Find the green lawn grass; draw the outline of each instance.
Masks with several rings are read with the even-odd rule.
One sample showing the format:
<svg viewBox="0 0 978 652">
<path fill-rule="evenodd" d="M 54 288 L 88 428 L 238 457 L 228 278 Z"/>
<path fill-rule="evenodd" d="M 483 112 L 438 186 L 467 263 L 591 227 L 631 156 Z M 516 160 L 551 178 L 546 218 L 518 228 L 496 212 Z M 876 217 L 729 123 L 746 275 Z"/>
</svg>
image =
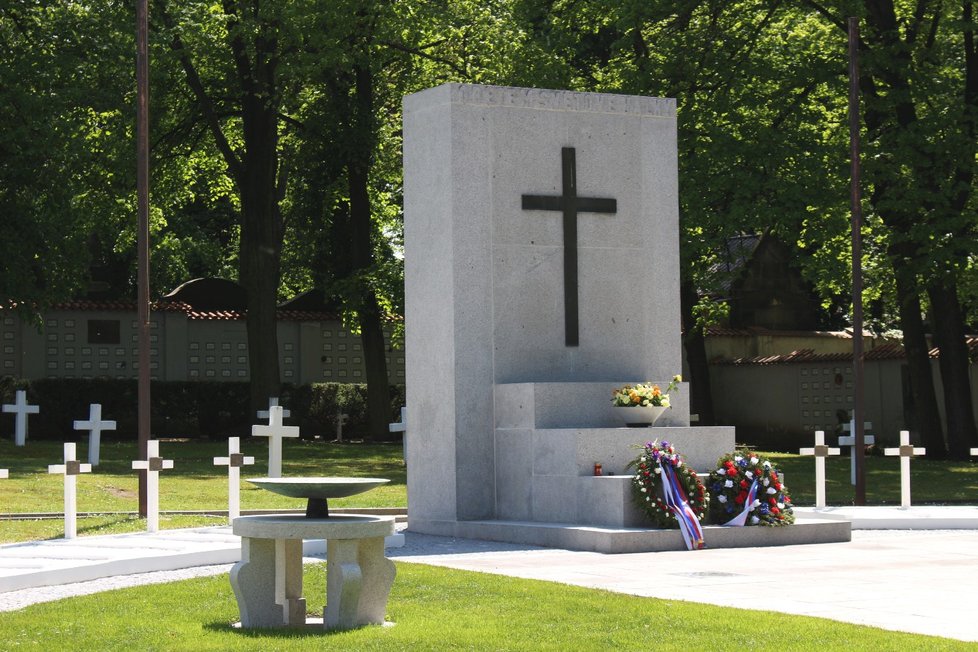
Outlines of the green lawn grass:
<svg viewBox="0 0 978 652">
<path fill-rule="evenodd" d="M 322 650 L 702 650 L 772 649 L 783 650 L 974 650 L 975 645 L 948 639 L 899 633 L 821 619 L 632 596 L 545 582 L 400 562 L 388 605 L 388 618 L 396 624 L 392 627 L 375 626 L 328 634 L 294 630 L 235 630 L 230 626 L 239 616 L 227 575 L 119 590 L 31 606 L 22 610 L 0 614 L 0 639 L 5 649 L 28 650 L 72 649 L 81 650 Z M 325 595 L 325 574 L 322 563 L 305 567 L 304 592 L 310 611 L 322 610 L 315 597 Z"/>
<path fill-rule="evenodd" d="M 359 495 L 330 501 L 330 507 L 406 507 L 406 473 L 400 444 L 339 444 L 300 440 L 285 440 L 283 450 L 283 476 L 352 476 L 389 478 L 390 483 Z M 227 510 L 228 496 L 227 466 L 213 466 L 213 457 L 228 455 L 226 442 L 194 441 L 161 441 L 160 450 L 164 459 L 174 459 L 174 469 L 160 472 L 160 507 L 161 511 L 208 510 Z M 0 441 L 0 468 L 8 468 L 10 477 L 0 481 L 0 514 L 59 512 L 63 510 L 63 476 L 47 473 L 48 464 L 60 463 L 63 457 L 62 443 L 29 441 L 26 447 L 16 447 L 9 441 Z M 77 507 L 80 512 L 135 512 L 138 508 L 138 475 L 131 468 L 131 461 L 136 458 L 136 442 L 102 442 L 101 463 L 91 474 L 77 475 Z M 59 519 L 0 520 L 0 543 L 57 537 L 63 536 L 63 522 Z M 78 519 L 78 536 L 145 530 L 145 520 L 119 514 Z M 276 495 L 253 485 L 243 479 L 241 483 L 241 509 L 299 509 L 305 507 L 305 501 Z M 242 478 L 266 476 L 267 472 L 267 439 L 245 437 L 242 441 L 242 453 L 256 457 L 256 465 L 241 468 Z M 227 519 L 202 516 L 163 515 L 160 523 L 161 529 L 225 523 Z M 78 444 L 78 459 L 87 460 L 87 439 Z"/>
<path fill-rule="evenodd" d="M 407 507 L 406 473 L 400 444 L 341 444 L 299 440 L 284 441 L 283 476 L 350 476 L 390 478 L 390 484 L 353 497 L 329 501 L 332 507 Z M 134 512 L 137 508 L 137 474 L 129 468 L 136 455 L 135 442 L 104 442 L 101 451 L 102 462 L 93 473 L 78 476 L 78 511 L 106 514 L 78 519 L 78 536 L 145 530 L 145 521 L 132 516 L 110 512 Z M 192 441 L 162 441 L 160 454 L 174 461 L 174 468 L 160 473 L 160 506 L 163 511 L 204 510 L 227 510 L 227 468 L 213 466 L 213 457 L 227 455 L 226 442 Z M 0 468 L 10 469 L 10 479 L 0 480 L 0 513 L 60 512 L 63 508 L 63 476 L 47 474 L 47 465 L 61 462 L 62 444 L 53 442 L 28 442 L 28 446 L 17 448 L 8 439 L 0 442 Z M 923 458 L 911 461 L 913 504 L 978 504 L 978 464 L 971 462 L 935 461 Z M 899 459 L 891 457 L 867 456 L 867 496 L 869 504 L 900 505 Z M 782 453 L 765 453 L 784 473 L 795 505 L 814 505 L 814 458 Z M 60 519 L 0 520 L 0 543 L 63 537 L 63 523 Z M 849 479 L 849 459 L 845 457 L 827 458 L 827 502 L 831 505 L 852 505 L 855 493 Z M 304 507 L 303 501 L 276 495 L 241 480 L 241 509 L 284 509 Z M 247 437 L 241 441 L 244 454 L 256 456 L 256 464 L 242 469 L 242 478 L 265 476 L 267 468 L 267 440 Z M 227 519 L 200 515 L 162 515 L 161 529 L 225 523 Z M 87 440 L 78 445 L 79 460 L 87 457 Z"/>
</svg>

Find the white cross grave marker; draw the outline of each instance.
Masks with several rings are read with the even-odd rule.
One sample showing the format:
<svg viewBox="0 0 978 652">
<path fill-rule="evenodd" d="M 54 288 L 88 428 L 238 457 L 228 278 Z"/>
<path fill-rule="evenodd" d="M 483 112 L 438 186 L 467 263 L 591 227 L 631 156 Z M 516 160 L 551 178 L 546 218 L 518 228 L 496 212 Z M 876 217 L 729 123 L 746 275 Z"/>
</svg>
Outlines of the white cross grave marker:
<svg viewBox="0 0 978 652">
<path fill-rule="evenodd" d="M 402 452 L 406 464 L 407 454 L 406 450 L 407 446 L 407 421 L 406 416 L 407 408 L 403 405 L 400 410 L 400 420 L 401 421 L 389 424 L 389 432 L 402 432 Z"/>
<path fill-rule="evenodd" d="M 15 446 L 21 447 L 25 445 L 27 434 L 28 425 L 27 418 L 29 414 L 35 414 L 39 413 L 39 406 L 28 404 L 26 398 L 26 391 L 22 390 L 17 390 L 15 396 L 15 404 L 5 404 L 1 407 L 4 413 L 15 413 Z"/>
<path fill-rule="evenodd" d="M 349 415 L 338 410 L 336 417 L 336 441 L 341 442 L 343 441 L 343 427 L 348 420 Z"/>
<path fill-rule="evenodd" d="M 911 505 L 910 478 L 910 458 L 916 455 L 924 455 L 927 449 L 920 447 L 913 447 L 910 443 L 910 435 L 909 431 L 900 431 L 900 444 L 899 448 L 888 448 L 884 449 L 884 454 L 890 456 L 900 455 L 901 471 L 901 508 L 909 508 Z"/>
<path fill-rule="evenodd" d="M 159 471 L 173 468 L 173 460 L 162 459 L 159 455 L 159 440 L 148 440 L 147 445 L 147 459 L 132 461 L 132 468 L 136 470 L 146 470 L 147 504 L 147 531 L 151 533 L 157 532 L 159 528 Z"/>
<path fill-rule="evenodd" d="M 229 521 L 240 516 L 240 466 L 255 464 L 254 456 L 245 456 L 240 453 L 240 437 L 228 437 L 228 457 L 214 457 L 214 465 L 228 465 L 229 499 Z"/>
<path fill-rule="evenodd" d="M 257 413 L 257 418 L 262 419 L 268 420 L 270 417 L 270 410 L 271 408 L 279 405 L 279 397 L 269 397 L 269 410 L 259 410 Z M 283 408 L 283 418 L 289 418 L 291 413 L 289 409 Z"/>
<path fill-rule="evenodd" d="M 117 425 L 115 420 L 102 421 L 101 404 L 90 404 L 90 413 L 88 421 L 74 420 L 74 430 L 87 430 L 90 432 L 89 437 L 89 444 L 88 455 L 89 463 L 93 466 L 98 466 L 100 459 L 100 438 L 102 430 L 115 430 Z"/>
<path fill-rule="evenodd" d="M 840 454 L 840 448 L 830 448 L 825 445 L 825 435 L 824 431 L 815 431 L 815 446 L 812 448 L 803 448 L 799 450 L 800 455 L 811 455 L 815 456 L 816 468 L 816 507 L 826 507 L 825 492 L 825 485 L 826 481 L 825 472 L 825 461 L 827 456 Z"/>
<path fill-rule="evenodd" d="M 851 472 L 851 476 L 850 480 L 853 487 L 856 483 L 856 465 L 854 452 L 855 444 L 855 435 L 851 434 L 850 435 L 839 437 L 838 446 L 845 446 L 850 448 Z M 864 445 L 871 445 L 875 443 L 875 437 L 867 432 L 872 429 L 872 422 L 864 422 L 863 429 L 864 427 Z M 855 421 L 851 419 L 849 423 L 843 425 L 843 431 L 851 433 L 855 430 Z"/>
<path fill-rule="evenodd" d="M 258 436 L 269 437 L 269 450 L 268 477 L 275 478 L 281 477 L 282 461 L 282 440 L 286 437 L 295 438 L 299 437 L 299 426 L 283 426 L 283 408 L 279 406 L 269 406 L 269 425 L 252 425 L 252 436 Z"/>
<path fill-rule="evenodd" d="M 76 443 L 67 441 L 64 445 L 64 464 L 48 465 L 48 474 L 64 474 L 64 505 L 65 527 L 65 539 L 72 539 L 76 537 L 77 509 L 76 493 L 77 489 L 75 476 L 81 473 L 88 473 L 92 470 L 90 464 L 83 464 L 76 460 Z"/>
</svg>

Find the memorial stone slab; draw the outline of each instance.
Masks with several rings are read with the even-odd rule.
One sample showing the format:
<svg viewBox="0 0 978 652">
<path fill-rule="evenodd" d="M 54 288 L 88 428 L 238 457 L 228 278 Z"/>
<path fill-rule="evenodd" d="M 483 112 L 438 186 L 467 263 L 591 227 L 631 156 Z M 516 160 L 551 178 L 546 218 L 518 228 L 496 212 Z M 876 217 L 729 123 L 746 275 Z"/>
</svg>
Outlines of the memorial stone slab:
<svg viewBox="0 0 978 652">
<path fill-rule="evenodd" d="M 26 391 L 22 390 L 17 390 L 15 394 L 15 402 L 12 404 L 4 404 L 2 407 L 4 413 L 13 413 L 15 416 L 15 446 L 21 447 L 25 445 L 28 431 L 28 415 L 39 413 L 39 405 L 28 404 L 26 397 Z"/>
<path fill-rule="evenodd" d="M 446 84 L 404 98 L 404 195 L 406 402 L 404 428 L 412 435 L 406 454 L 411 531 L 590 550 L 630 550 L 649 545 L 630 491 L 630 475 L 594 476 L 595 461 L 620 472 L 644 442 L 667 438 L 696 469 L 706 470 L 735 446 L 734 428 L 690 426 L 688 385 L 682 383 L 670 396 L 672 406 L 653 428 L 621 428 L 610 401 L 613 388 L 642 381 L 667 385 L 681 370 L 677 132 L 674 99 L 455 84 Z M 848 541 L 847 522 L 830 536 Z"/>
<path fill-rule="evenodd" d="M 88 421 L 74 420 L 74 430 L 89 430 L 89 445 L 88 452 L 89 464 L 96 467 L 99 463 L 100 455 L 100 439 L 102 430 L 115 430 L 117 426 L 116 421 L 112 420 L 102 420 L 102 408 L 101 404 L 90 404 L 90 413 Z"/>
<path fill-rule="evenodd" d="M 64 499 L 65 539 L 72 539 L 76 537 L 77 531 L 77 491 L 76 476 L 81 473 L 89 473 L 92 469 L 91 464 L 82 464 L 76 458 L 76 443 L 67 441 L 64 445 L 64 464 L 48 465 L 48 474 L 64 474 Z"/>
<path fill-rule="evenodd" d="M 453 84 L 443 85 L 404 98 L 406 354 L 407 432 L 419 433 L 407 450 L 411 524 L 438 533 L 440 524 L 497 517 L 497 487 L 530 487 L 528 457 L 497 443 L 497 436 L 513 438 L 519 448 L 528 439 L 513 431 L 497 433 L 499 391 L 520 400 L 504 386 L 543 383 L 602 383 L 594 405 L 569 406 L 576 411 L 609 414 L 611 388 L 617 383 L 670 379 L 681 370 L 676 122 L 674 99 Z M 688 426 L 688 408 L 677 402 L 673 423 Z M 577 483 L 576 452 L 570 451 L 575 474 L 560 481 L 564 490 Z"/>
</svg>

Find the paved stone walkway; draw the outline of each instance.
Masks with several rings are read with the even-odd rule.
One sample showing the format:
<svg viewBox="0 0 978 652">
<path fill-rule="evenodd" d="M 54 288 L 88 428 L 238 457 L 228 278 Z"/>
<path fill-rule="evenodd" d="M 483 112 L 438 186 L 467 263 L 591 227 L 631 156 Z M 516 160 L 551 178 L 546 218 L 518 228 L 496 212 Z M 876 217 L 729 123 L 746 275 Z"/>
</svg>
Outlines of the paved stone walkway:
<svg viewBox="0 0 978 652">
<path fill-rule="evenodd" d="M 389 557 L 412 562 L 558 582 L 649 597 L 700 602 L 823 617 L 841 621 L 978 642 L 978 619 L 974 618 L 972 587 L 978 586 L 978 525 L 970 521 L 978 512 L 978 508 L 916 511 L 917 519 L 891 509 L 876 516 L 865 510 L 857 515 L 870 527 L 896 517 L 907 528 L 937 525 L 970 529 L 856 529 L 850 543 L 753 548 L 609 555 L 432 536 L 406 531 L 401 547 L 388 548 Z M 137 573 L 137 568 L 115 576 L 51 586 L 8 590 L 0 573 L 0 611 L 14 610 L 35 603 L 116 588 L 228 572 L 230 564 L 198 561 L 191 568 Z M 201 532 L 188 537 L 187 530 L 155 535 L 145 557 L 152 558 L 169 545 L 159 539 L 189 540 L 199 549 Z M 0 547 L 0 565 L 23 562 L 26 544 Z M 227 528 L 208 528 L 220 542 L 219 549 L 228 550 Z M 115 538 L 119 547 L 131 550 L 136 535 L 120 535 Z M 49 548 L 73 542 L 54 541 L 35 544 Z M 750 605 L 740 603 L 744 594 L 753 596 Z M 6 554 L 12 547 L 17 550 L 13 563 Z M 35 551 L 35 561 L 45 555 Z"/>
</svg>

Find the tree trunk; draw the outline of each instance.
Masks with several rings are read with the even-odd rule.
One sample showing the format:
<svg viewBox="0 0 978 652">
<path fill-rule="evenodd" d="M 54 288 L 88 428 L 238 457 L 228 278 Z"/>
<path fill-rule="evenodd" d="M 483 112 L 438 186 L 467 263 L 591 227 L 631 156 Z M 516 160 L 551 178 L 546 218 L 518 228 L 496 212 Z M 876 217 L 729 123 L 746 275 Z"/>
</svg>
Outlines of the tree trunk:
<svg viewBox="0 0 978 652">
<path fill-rule="evenodd" d="M 931 457 L 942 457 L 947 454 L 936 399 L 928 347 L 921 314 L 920 302 L 915 281 L 909 272 L 901 270 L 900 261 L 894 260 L 897 295 L 904 347 L 907 356 L 910 388 L 915 408 L 916 427 L 920 434 L 922 442 Z"/>
<path fill-rule="evenodd" d="M 975 426 L 970 377 L 970 357 L 964 327 L 963 317 L 955 286 L 935 283 L 927 287 L 934 319 L 934 332 L 935 342 L 941 351 L 939 359 L 946 415 L 948 449 L 952 458 L 964 460 L 970 458 L 970 447 L 978 445 L 978 431 Z M 928 457 L 932 453 L 928 445 Z"/>
<path fill-rule="evenodd" d="M 373 113 L 373 78 L 368 64 L 355 65 L 355 89 L 351 135 L 358 135 L 359 148 L 348 146 L 347 172 L 350 200 L 350 217 L 352 274 L 358 278 L 356 299 L 361 331 L 361 338 L 366 375 L 369 437 L 374 440 L 387 438 L 391 418 L 389 381 L 388 377 L 382 315 L 375 291 L 368 279 L 373 264 L 372 219 L 369 192 L 369 177 L 375 137 Z"/>
<path fill-rule="evenodd" d="M 693 312 L 697 299 L 697 292 L 691 281 L 683 280 L 681 287 L 681 309 L 683 332 L 683 343 L 686 353 L 687 364 L 690 372 L 690 412 L 699 416 L 699 425 L 714 425 L 715 417 L 712 395 L 710 372 L 706 351 L 704 333 L 697 325 Z"/>
<path fill-rule="evenodd" d="M 260 409 L 267 409 L 269 397 L 280 396 L 280 373 L 277 340 L 277 293 L 280 275 L 281 237 L 276 235 L 271 227 L 277 222 L 269 213 L 277 214 L 277 207 L 254 191 L 242 190 L 242 222 L 239 269 L 240 279 L 247 292 L 248 306 L 246 321 L 250 379 L 250 401 L 252 413 Z"/>
</svg>

